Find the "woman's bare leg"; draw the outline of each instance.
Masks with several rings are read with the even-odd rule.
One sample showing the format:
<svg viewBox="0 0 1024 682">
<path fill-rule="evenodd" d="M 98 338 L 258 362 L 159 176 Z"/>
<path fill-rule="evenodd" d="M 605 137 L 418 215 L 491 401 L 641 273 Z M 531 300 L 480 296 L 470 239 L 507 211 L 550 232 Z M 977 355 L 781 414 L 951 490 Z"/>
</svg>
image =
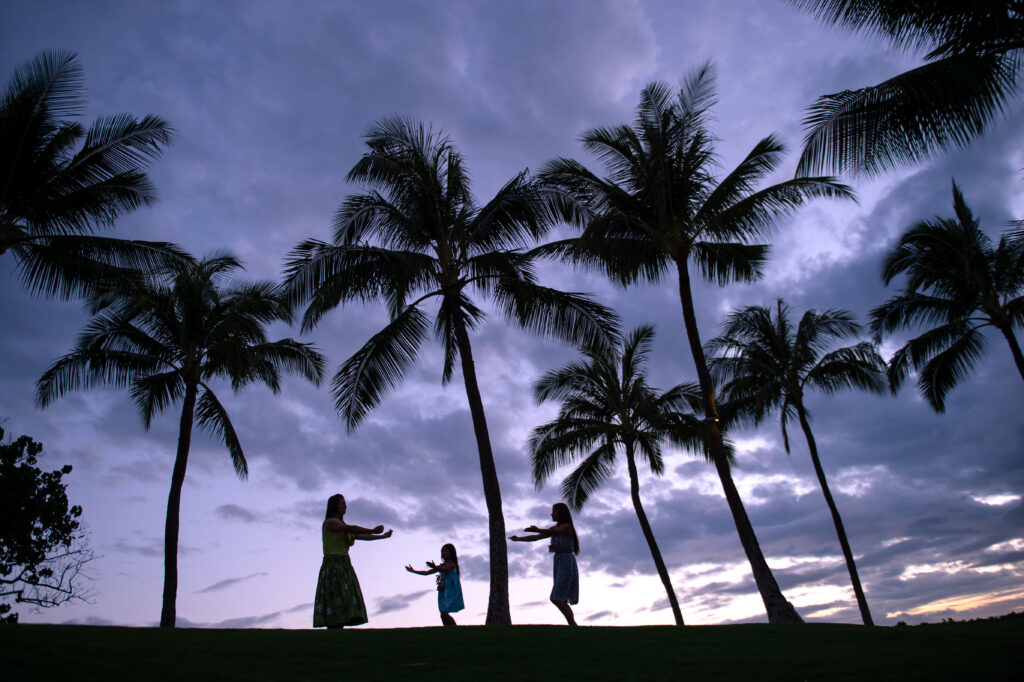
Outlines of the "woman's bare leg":
<svg viewBox="0 0 1024 682">
<path fill-rule="evenodd" d="M 444 626 L 448 627 L 457 625 L 453 618 L 450 614 L 446 612 L 441 612 L 441 619 L 444 625 Z"/>
<path fill-rule="evenodd" d="M 573 612 L 568 602 L 551 600 L 554 605 L 556 606 L 566 619 L 568 625 L 572 626 L 576 626 L 577 624 L 574 618 Z"/>
</svg>

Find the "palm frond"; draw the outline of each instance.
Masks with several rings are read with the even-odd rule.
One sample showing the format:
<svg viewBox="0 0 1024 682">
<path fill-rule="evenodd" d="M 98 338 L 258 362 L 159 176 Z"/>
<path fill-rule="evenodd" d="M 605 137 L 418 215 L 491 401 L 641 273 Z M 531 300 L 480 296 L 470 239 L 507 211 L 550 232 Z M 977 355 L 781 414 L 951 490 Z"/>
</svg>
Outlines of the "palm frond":
<svg viewBox="0 0 1024 682">
<path fill-rule="evenodd" d="M 611 443 L 605 443 L 596 449 L 577 466 L 562 482 L 560 492 L 561 496 L 573 510 L 577 511 L 582 508 L 593 492 L 600 488 L 611 476 L 614 470 L 615 448 Z"/>
<path fill-rule="evenodd" d="M 236 432 L 226 411 L 213 392 L 205 386 L 196 403 L 195 414 L 196 420 L 200 427 L 208 433 L 216 438 L 228 449 L 236 475 L 243 480 L 247 479 L 248 471 L 246 459 Z"/>
<path fill-rule="evenodd" d="M 806 133 L 803 152 L 797 170 L 798 177 L 822 172 L 874 175 L 906 167 L 941 150 L 966 146 L 987 130 L 993 119 L 1005 110 L 1016 90 L 1017 61 L 1014 57 L 995 54 L 957 54 L 915 68 L 874 86 L 822 96 L 810 108 L 804 122 Z"/>
<path fill-rule="evenodd" d="M 565 292 L 542 286 L 517 278 L 502 278 L 495 287 L 494 300 L 506 319 L 535 334 L 557 338 L 578 346 L 589 345 L 606 346 L 614 342 L 618 335 L 618 318 L 615 312 L 586 295 Z"/>
<path fill-rule="evenodd" d="M 353 431 L 371 410 L 379 404 L 385 394 L 396 386 L 413 363 L 427 331 L 428 322 L 425 314 L 418 307 L 409 307 L 373 337 L 344 363 L 332 380 L 331 392 L 338 410 L 349 432 Z"/>
</svg>

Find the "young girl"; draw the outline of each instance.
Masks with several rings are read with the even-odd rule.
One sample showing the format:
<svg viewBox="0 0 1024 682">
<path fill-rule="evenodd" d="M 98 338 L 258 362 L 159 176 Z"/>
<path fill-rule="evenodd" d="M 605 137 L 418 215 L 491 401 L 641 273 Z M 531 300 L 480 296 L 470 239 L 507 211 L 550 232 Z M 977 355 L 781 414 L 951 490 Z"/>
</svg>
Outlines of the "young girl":
<svg viewBox="0 0 1024 682">
<path fill-rule="evenodd" d="M 575 556 L 579 554 L 580 546 L 568 505 L 557 502 L 552 508 L 551 518 L 556 524 L 546 530 L 533 525 L 526 527 L 524 531 L 536 534 L 524 536 L 510 536 L 510 540 L 520 542 L 531 542 L 550 537 L 549 552 L 554 553 L 553 584 L 550 600 L 561 612 L 570 626 L 577 626 L 571 606 L 578 603 L 579 580 L 578 569 Z"/>
<path fill-rule="evenodd" d="M 464 606 L 460 580 L 459 568 L 457 554 L 454 545 L 449 543 L 444 545 L 441 549 L 442 564 L 436 564 L 432 561 L 427 561 L 428 570 L 414 570 L 411 565 L 405 565 L 407 571 L 421 575 L 428 575 L 437 572 L 438 605 L 440 616 L 444 626 L 456 626 L 456 623 L 450 614 L 462 610 Z"/>
<path fill-rule="evenodd" d="M 326 517 L 322 526 L 323 560 L 319 575 L 315 596 L 313 626 L 331 629 L 366 623 L 368 619 L 359 583 L 347 553 L 356 540 L 372 541 L 388 538 L 393 534 L 389 528 L 385 533 L 382 524 L 370 529 L 345 523 L 343 517 L 347 507 L 343 495 L 337 494 L 330 497 L 327 504 Z"/>
</svg>

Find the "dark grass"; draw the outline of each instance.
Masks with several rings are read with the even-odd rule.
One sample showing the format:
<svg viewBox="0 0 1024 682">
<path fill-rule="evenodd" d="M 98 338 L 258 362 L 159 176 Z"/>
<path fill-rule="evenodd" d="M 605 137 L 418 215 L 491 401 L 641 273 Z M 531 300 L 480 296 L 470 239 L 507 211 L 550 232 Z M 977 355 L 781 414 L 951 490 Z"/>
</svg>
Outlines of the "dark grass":
<svg viewBox="0 0 1024 682">
<path fill-rule="evenodd" d="M 596 680 L 1024 680 L 1024 616 L 1011 616 L 998 619 L 907 627 L 866 627 L 850 625 L 766 625 L 614 627 L 517 626 L 323 631 L 177 629 L 39 625 L 0 625 L 0 675 L 6 680 L 186 680 L 276 680 L 328 682 L 355 680 Z"/>
</svg>

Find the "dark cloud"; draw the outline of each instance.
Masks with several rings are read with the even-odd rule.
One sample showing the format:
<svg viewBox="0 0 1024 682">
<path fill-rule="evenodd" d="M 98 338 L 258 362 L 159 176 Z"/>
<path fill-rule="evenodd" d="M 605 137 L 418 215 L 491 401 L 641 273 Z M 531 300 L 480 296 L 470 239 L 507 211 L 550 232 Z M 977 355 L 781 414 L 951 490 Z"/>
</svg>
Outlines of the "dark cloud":
<svg viewBox="0 0 1024 682">
<path fill-rule="evenodd" d="M 431 593 L 430 589 L 416 592 L 394 595 L 376 599 L 376 613 L 381 614 L 403 610 L 409 607 L 411 603 Z"/>
<path fill-rule="evenodd" d="M 238 505 L 232 504 L 225 504 L 217 507 L 214 511 L 221 519 L 239 521 L 245 523 L 258 523 L 263 519 L 262 515 L 253 512 Z"/>
<path fill-rule="evenodd" d="M 238 584 L 258 577 L 268 576 L 267 572 L 258 572 L 242 577 L 225 579 L 212 584 L 194 593 L 199 594 L 221 591 Z"/>
</svg>

